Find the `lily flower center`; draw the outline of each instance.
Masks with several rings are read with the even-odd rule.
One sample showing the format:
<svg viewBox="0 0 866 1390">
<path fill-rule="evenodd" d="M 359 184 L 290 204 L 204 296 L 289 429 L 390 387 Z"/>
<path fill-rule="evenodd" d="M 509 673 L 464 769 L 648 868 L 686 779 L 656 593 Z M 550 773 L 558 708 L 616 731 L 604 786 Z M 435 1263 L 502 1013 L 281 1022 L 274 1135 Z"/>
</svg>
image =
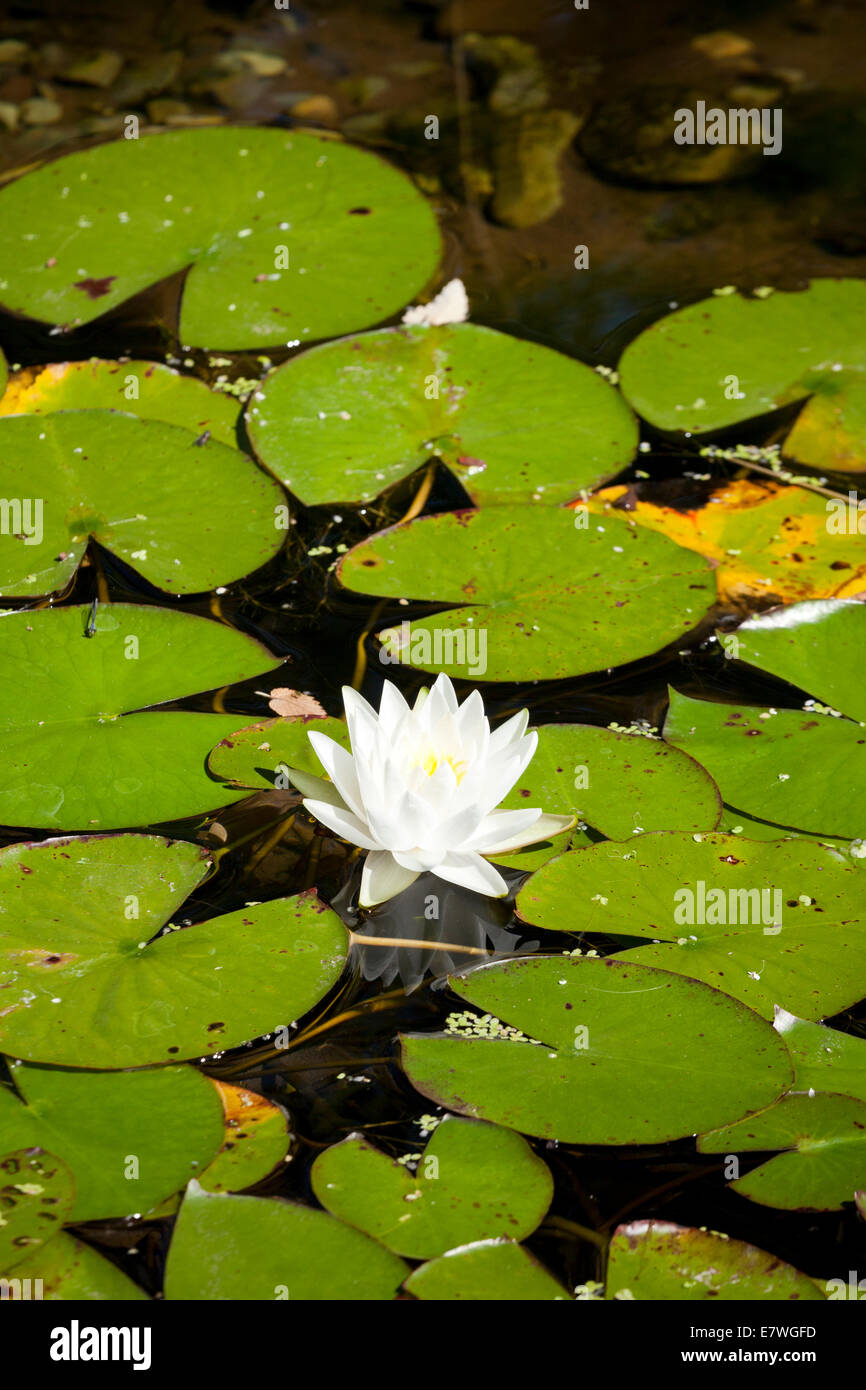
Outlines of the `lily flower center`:
<svg viewBox="0 0 866 1390">
<path fill-rule="evenodd" d="M 440 765 L 444 764 L 450 767 L 459 786 L 467 770 L 466 760 L 443 754 L 432 748 L 429 748 L 411 764 L 411 767 L 421 767 L 428 777 L 432 777 Z"/>
</svg>

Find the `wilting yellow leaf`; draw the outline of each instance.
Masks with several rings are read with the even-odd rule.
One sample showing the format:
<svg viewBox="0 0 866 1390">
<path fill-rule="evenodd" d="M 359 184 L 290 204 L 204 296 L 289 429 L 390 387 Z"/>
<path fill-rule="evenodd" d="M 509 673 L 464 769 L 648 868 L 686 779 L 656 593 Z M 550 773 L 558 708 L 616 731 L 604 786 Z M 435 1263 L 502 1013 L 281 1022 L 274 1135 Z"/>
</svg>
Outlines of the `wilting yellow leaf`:
<svg viewBox="0 0 866 1390">
<path fill-rule="evenodd" d="M 835 518 L 843 508 L 824 496 L 796 486 L 739 479 L 719 486 L 701 508 L 681 510 L 633 499 L 624 514 L 636 523 L 662 533 L 684 547 L 701 553 L 715 565 L 719 600 L 740 608 L 752 607 L 754 599 L 790 603 L 811 598 L 852 597 L 866 594 L 866 543 L 851 521 L 848 530 L 839 535 Z M 591 513 L 604 513 L 627 494 L 628 487 L 618 486 L 602 489 L 586 503 Z"/>
<path fill-rule="evenodd" d="M 51 393 L 51 387 L 59 384 L 66 373 L 68 364 L 60 363 L 42 367 L 36 366 L 24 368 L 15 373 L 10 374 L 5 391 L 0 399 L 0 416 L 14 415 L 36 411 L 42 409 Z"/>
<path fill-rule="evenodd" d="M 226 1138 L 223 1148 L 236 1142 L 239 1137 L 247 1137 L 247 1132 L 264 1122 L 278 1120 L 284 1127 L 285 1119 L 280 1107 L 256 1092 L 211 1078 L 219 1093 L 223 1106 L 226 1129 Z"/>
</svg>

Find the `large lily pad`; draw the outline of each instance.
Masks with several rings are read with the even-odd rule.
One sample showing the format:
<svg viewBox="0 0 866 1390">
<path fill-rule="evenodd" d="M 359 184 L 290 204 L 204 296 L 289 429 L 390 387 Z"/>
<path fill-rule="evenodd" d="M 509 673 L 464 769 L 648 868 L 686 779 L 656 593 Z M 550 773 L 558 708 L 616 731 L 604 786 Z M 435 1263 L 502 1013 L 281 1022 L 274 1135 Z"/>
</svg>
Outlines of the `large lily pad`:
<svg viewBox="0 0 866 1390">
<path fill-rule="evenodd" d="M 474 1024 L 458 1021 L 454 1033 L 406 1035 L 402 1040 L 403 1065 L 412 1084 L 428 1097 L 463 1114 L 488 1119 L 539 1137 L 591 1144 L 631 1144 L 669 1140 L 707 1128 L 702 1116 L 725 1113 L 739 1117 L 772 1102 L 791 1081 L 791 1067 L 787 1052 L 771 1026 L 734 999 L 695 981 L 628 961 L 565 957 L 531 957 L 483 967 L 449 981 L 460 996 L 493 1017 Z"/>
<path fill-rule="evenodd" d="M 344 720 L 329 717 L 306 719 L 278 718 L 239 728 L 223 739 L 211 752 L 208 759 L 208 768 L 212 775 L 234 787 L 255 790 L 281 788 L 286 790 L 288 769 L 295 769 L 322 777 L 322 766 L 308 737 L 309 731 L 322 732 L 346 748 L 350 747 L 347 726 Z"/>
<path fill-rule="evenodd" d="M 722 806 L 712 778 L 693 759 L 669 756 L 676 751 L 660 740 L 587 725 L 543 725 L 539 730 L 538 746 L 532 761 L 502 804 L 510 808 L 539 804 L 547 812 L 576 815 L 608 839 L 623 840 L 647 830 L 711 831 L 717 824 Z"/>
<path fill-rule="evenodd" d="M 56 1235 L 71 1212 L 75 1201 L 75 1182 L 71 1170 L 54 1155 L 39 1149 L 28 1148 L 5 1154 L 0 1159 L 0 1273 L 6 1273 Z"/>
<path fill-rule="evenodd" d="M 396 598 L 413 598 L 462 606 L 412 623 L 409 643 L 403 627 L 382 635 L 385 654 L 418 668 L 466 678 L 519 681 L 584 674 L 647 656 L 695 627 L 714 597 L 711 569 L 702 558 L 657 535 L 612 517 L 587 530 L 575 529 L 575 514 L 566 509 L 502 507 L 423 518 L 382 532 L 352 549 L 339 563 L 338 578 L 349 589 Z"/>
<path fill-rule="evenodd" d="M 30 1297 L 37 1297 L 34 1289 L 39 1288 L 43 1299 L 51 1301 L 66 1301 L 87 1303 L 95 1301 L 149 1301 L 147 1295 L 114 1264 L 91 1247 L 66 1232 L 62 1232 L 14 1268 L 11 1282 L 30 1280 Z"/>
<path fill-rule="evenodd" d="M 208 866 L 199 847 L 150 836 L 126 835 L 46 841 L 37 845 L 14 845 L 3 851 L 4 889 L 0 919 L 0 976 L 4 989 L 4 1009 L 0 1021 L 0 1047 L 28 1060 L 98 1068 L 127 1067 L 209 1055 L 291 1023 L 313 1005 L 339 977 L 347 951 L 347 937 L 339 918 L 312 893 L 255 905 L 152 939 L 202 878 Z"/>
<path fill-rule="evenodd" d="M 537 804 L 548 813 L 571 815 L 608 838 L 621 840 L 643 831 L 670 829 L 710 830 L 716 826 L 722 807 L 713 779 L 692 759 L 671 761 L 667 754 L 678 752 L 659 740 L 588 725 L 544 725 L 538 731 L 538 748 L 529 766 L 501 804 L 510 810 Z M 595 843 L 585 830 L 579 829 L 495 858 L 497 863 L 524 871 L 534 871 L 558 853 Z"/>
<path fill-rule="evenodd" d="M 854 1193 L 866 1186 L 866 1103 L 850 1096 L 824 1093 L 787 1096 L 760 1114 L 701 1136 L 697 1144 L 701 1152 L 734 1154 L 775 1149 L 787 1150 L 729 1184 L 738 1193 L 763 1205 L 788 1210 L 836 1210 L 854 1199 Z"/>
<path fill-rule="evenodd" d="M 853 1004 L 866 993 L 866 899 L 863 870 L 837 850 L 804 840 L 753 841 L 740 836 L 661 833 L 637 837 L 628 845 L 607 843 L 565 854 L 535 873 L 517 897 L 519 915 L 543 928 L 651 938 L 652 943 L 625 951 L 616 958 L 659 967 L 698 979 L 737 998 L 771 1020 L 778 1004 L 806 1018 L 819 1018 Z"/>
<path fill-rule="evenodd" d="M 188 712 L 132 712 L 245 679 L 280 664 L 257 641 L 224 625 L 168 609 L 118 604 L 100 607 L 93 618 L 84 606 L 0 615 L 0 665 L 5 676 L 0 694 L 0 729 L 3 745 L 0 787 L 0 824 L 67 830 L 97 830 L 158 823 L 207 811 L 244 795 L 217 785 L 205 772 L 205 759 L 213 744 L 237 727 L 238 717 Z"/>
<path fill-rule="evenodd" d="M 711 1231 L 680 1226 L 666 1221 L 640 1220 L 618 1227 L 609 1246 L 606 1288 L 606 1298 L 627 1297 L 640 1301 L 821 1301 L 825 1296 L 813 1279 L 770 1254 L 750 1244 Z"/>
<path fill-rule="evenodd" d="M 405 176 L 375 156 L 319 135 L 284 130 L 223 127 L 181 131 L 114 142 L 63 157 L 19 179 L 0 192 L 0 295 L 6 308 L 67 328 L 92 321 L 157 281 L 191 266 L 184 285 L 179 332 L 183 343 L 228 350 L 330 337 L 379 323 L 404 305 L 433 276 L 441 242 L 432 210 Z"/>
<path fill-rule="evenodd" d="M 0 1089 L 0 1147 L 3 1151 L 38 1146 L 58 1156 L 74 1174 L 76 1193 L 69 1219 L 76 1222 L 144 1213 L 184 1185 L 214 1157 L 222 1141 L 221 1105 L 211 1082 L 192 1067 L 176 1066 L 153 1071 L 94 1073 L 35 1067 L 19 1062 L 12 1063 L 12 1076 L 24 1103 L 8 1089 Z"/>
<path fill-rule="evenodd" d="M 774 1025 L 786 1043 L 795 1067 L 794 1089 L 850 1095 L 866 1103 L 866 1040 L 795 1016 L 787 1010 L 778 1009 Z"/>
<path fill-rule="evenodd" d="M 406 1290 L 422 1301 L 474 1301 L 497 1302 L 528 1301 L 570 1301 L 570 1295 L 529 1252 L 513 1241 L 491 1239 L 458 1247 L 414 1270 L 405 1283 Z"/>
<path fill-rule="evenodd" d="M 692 699 L 672 691 L 664 729 L 665 739 L 698 760 L 716 781 L 725 803 L 735 810 L 783 829 L 804 831 L 817 835 L 850 839 L 866 835 L 866 731 L 858 724 L 814 710 L 761 709 Z"/>
<path fill-rule="evenodd" d="M 807 401 L 784 447 L 786 453 L 806 464 L 840 470 L 862 471 L 866 416 L 866 362 L 862 326 L 866 305 L 866 286 L 861 280 L 815 280 L 804 292 L 775 292 L 766 298 L 748 298 L 738 294 L 718 295 L 674 312 L 646 329 L 626 349 L 619 365 L 623 393 L 637 411 L 658 428 L 699 433 L 728 427 L 797 401 Z"/>
<path fill-rule="evenodd" d="M 174 594 L 201 592 L 245 576 L 274 556 L 285 541 L 285 497 L 281 489 L 238 450 L 215 440 L 199 439 L 186 428 L 111 410 L 72 410 L 45 415 L 17 415 L 0 420 L 0 494 L 7 498 L 37 499 L 18 534 L 0 536 L 0 592 L 13 597 L 34 596 L 63 588 L 74 573 L 91 537 L 141 573 L 153 585 Z"/>
<path fill-rule="evenodd" d="M 24 368 L 13 374 L 0 398 L 0 416 L 88 409 L 112 409 L 180 426 L 194 432 L 197 438 L 207 433 L 216 441 L 232 446 L 236 445 L 239 404 L 230 394 L 210 390 L 205 383 L 192 376 L 187 376 L 160 362 L 134 359 L 112 360 L 91 358 L 87 360 L 55 363 L 49 365 Z"/>
<path fill-rule="evenodd" d="M 324 1212 L 285 1201 L 205 1193 L 197 1184 L 191 1184 L 180 1210 L 168 1256 L 165 1279 L 165 1297 L 172 1300 L 353 1301 L 389 1300 L 394 1297 L 408 1270 L 403 1261 L 375 1241 Z"/>
<path fill-rule="evenodd" d="M 505 1236 L 518 1240 L 532 1233 L 543 1218 L 554 1192 L 549 1168 L 535 1156 L 526 1141 L 514 1132 L 476 1121 L 447 1117 L 436 1129 L 412 1175 L 403 1163 L 393 1160 L 357 1133 L 321 1153 L 313 1164 L 312 1183 L 315 1196 L 332 1214 L 375 1237 L 395 1253 L 417 1259 L 431 1259 L 458 1245 Z"/>
<path fill-rule="evenodd" d="M 799 687 L 855 720 L 866 722 L 866 692 L 864 688 L 862 652 L 866 643 L 866 603 L 827 600 L 802 603 L 748 619 L 736 632 L 739 658 Z"/>
<path fill-rule="evenodd" d="M 257 392 L 246 416 L 250 435 L 261 460 L 306 504 L 367 501 L 435 456 L 443 459 L 475 503 L 539 501 L 554 504 L 570 500 L 628 464 L 639 440 L 635 421 L 619 394 L 594 370 L 553 350 L 465 322 L 440 328 L 400 326 L 318 347 L 277 368 Z"/>
</svg>

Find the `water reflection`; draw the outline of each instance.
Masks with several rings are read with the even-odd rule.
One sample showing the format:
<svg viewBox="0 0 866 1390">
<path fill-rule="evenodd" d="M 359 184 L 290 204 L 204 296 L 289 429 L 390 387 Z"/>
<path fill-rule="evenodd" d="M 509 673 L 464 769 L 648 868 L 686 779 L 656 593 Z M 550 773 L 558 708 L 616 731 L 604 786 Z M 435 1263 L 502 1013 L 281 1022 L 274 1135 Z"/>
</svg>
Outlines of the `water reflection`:
<svg viewBox="0 0 866 1390">
<path fill-rule="evenodd" d="M 356 884 L 348 884 L 332 905 L 344 917 L 354 934 L 353 948 L 364 980 L 379 980 L 386 988 L 398 981 L 409 993 L 427 979 L 438 979 L 481 963 L 537 950 L 540 942 L 524 938 L 522 925 L 515 920 L 510 901 L 491 899 L 447 883 L 432 874 L 422 874 L 405 892 L 372 910 L 362 913 L 348 909 Z"/>
</svg>

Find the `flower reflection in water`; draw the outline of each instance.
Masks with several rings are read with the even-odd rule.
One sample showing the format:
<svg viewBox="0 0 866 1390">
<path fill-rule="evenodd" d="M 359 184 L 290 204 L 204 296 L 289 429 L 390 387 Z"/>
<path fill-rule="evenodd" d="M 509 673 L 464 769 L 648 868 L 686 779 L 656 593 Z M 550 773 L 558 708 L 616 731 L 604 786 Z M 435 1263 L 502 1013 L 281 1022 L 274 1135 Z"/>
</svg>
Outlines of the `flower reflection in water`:
<svg viewBox="0 0 866 1390">
<path fill-rule="evenodd" d="M 353 912 L 349 906 L 357 885 L 348 883 L 333 904 L 353 931 L 353 944 L 364 980 L 381 982 L 385 988 L 400 982 L 409 993 L 426 980 L 438 980 L 482 962 L 537 950 L 539 942 L 523 939 L 521 924 L 515 922 L 511 905 L 502 899 L 493 899 L 447 883 L 430 873 L 422 875 L 397 897 L 371 911 Z"/>
</svg>

